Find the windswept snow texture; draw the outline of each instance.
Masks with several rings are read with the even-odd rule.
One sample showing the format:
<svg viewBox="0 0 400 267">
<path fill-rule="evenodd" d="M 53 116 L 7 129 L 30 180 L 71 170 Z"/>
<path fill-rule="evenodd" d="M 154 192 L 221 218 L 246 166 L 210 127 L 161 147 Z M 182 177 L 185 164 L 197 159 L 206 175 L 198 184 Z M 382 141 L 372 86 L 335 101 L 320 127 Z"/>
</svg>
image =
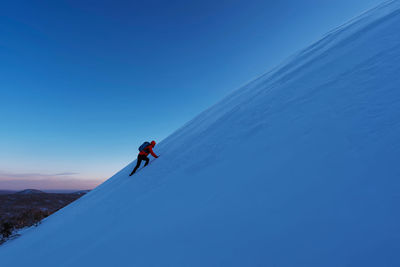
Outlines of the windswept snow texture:
<svg viewBox="0 0 400 267">
<path fill-rule="evenodd" d="M 132 177 L 127 177 L 133 167 L 132 163 L 103 184 L 76 202 L 47 219 L 38 227 L 26 232 L 23 236 L 0 247 L 1 266 L 175 266 L 333 266 L 400 266 L 400 1 L 389 1 L 327 34 L 324 38 L 298 54 L 277 68 L 238 90 L 188 123 L 154 148 L 161 157 Z"/>
</svg>

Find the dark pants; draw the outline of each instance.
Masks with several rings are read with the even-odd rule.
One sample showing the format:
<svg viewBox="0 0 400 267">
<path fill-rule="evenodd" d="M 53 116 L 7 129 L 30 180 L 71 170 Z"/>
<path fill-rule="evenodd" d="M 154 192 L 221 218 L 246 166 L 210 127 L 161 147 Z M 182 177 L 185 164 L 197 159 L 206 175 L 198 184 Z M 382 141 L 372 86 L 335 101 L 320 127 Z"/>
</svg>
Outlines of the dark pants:
<svg viewBox="0 0 400 267">
<path fill-rule="evenodd" d="M 138 168 L 139 168 L 142 161 L 142 160 L 146 161 L 145 165 L 144 166 L 148 165 L 149 161 L 149 158 L 145 155 L 143 155 L 139 154 L 137 158 L 137 163 L 135 167 L 130 175 L 130 176 L 135 173 Z"/>
</svg>

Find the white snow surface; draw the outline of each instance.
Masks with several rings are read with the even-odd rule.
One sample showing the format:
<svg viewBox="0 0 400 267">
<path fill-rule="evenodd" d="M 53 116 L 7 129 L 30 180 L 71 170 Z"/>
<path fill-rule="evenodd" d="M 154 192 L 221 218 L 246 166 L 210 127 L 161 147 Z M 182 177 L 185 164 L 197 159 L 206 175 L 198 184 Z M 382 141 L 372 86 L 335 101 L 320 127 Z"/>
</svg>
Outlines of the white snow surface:
<svg viewBox="0 0 400 267">
<path fill-rule="evenodd" d="M 104 183 L 77 201 L 46 219 L 41 225 L 26 232 L 19 238 L 0 246 L 1 266 L 175 266 L 375 266 L 400 266 L 400 1 L 389 1 L 327 34 L 324 38 L 294 56 L 278 67 L 233 93 L 189 122 L 154 148 L 162 156 L 132 177 L 128 176 L 135 163 L 131 163 Z"/>
</svg>

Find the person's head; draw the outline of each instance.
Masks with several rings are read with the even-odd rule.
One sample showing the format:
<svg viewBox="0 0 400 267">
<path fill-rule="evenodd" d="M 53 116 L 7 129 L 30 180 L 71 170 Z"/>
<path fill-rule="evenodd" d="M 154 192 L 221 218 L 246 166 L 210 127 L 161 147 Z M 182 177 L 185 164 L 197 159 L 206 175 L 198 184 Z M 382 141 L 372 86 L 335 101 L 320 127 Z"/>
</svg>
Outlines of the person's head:
<svg viewBox="0 0 400 267">
<path fill-rule="evenodd" d="M 154 147 L 156 144 L 157 143 L 153 140 L 152 142 L 151 140 L 151 145 Z"/>
</svg>

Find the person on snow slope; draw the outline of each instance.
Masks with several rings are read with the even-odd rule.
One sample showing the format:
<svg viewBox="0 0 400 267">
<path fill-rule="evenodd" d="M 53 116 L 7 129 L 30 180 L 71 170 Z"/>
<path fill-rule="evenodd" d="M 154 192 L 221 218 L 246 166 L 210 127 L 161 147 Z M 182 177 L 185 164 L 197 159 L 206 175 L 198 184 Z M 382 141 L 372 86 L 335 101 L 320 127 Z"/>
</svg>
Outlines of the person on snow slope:
<svg viewBox="0 0 400 267">
<path fill-rule="evenodd" d="M 137 163 L 135 167 L 129 176 L 133 175 L 140 166 L 140 165 L 143 160 L 146 162 L 144 166 L 144 167 L 147 166 L 150 160 L 149 159 L 147 156 L 150 154 L 154 157 L 157 158 L 159 157 L 153 152 L 153 149 L 156 144 L 155 140 L 150 143 L 149 142 L 145 142 L 139 147 L 139 151 L 140 151 L 137 158 Z"/>
</svg>

